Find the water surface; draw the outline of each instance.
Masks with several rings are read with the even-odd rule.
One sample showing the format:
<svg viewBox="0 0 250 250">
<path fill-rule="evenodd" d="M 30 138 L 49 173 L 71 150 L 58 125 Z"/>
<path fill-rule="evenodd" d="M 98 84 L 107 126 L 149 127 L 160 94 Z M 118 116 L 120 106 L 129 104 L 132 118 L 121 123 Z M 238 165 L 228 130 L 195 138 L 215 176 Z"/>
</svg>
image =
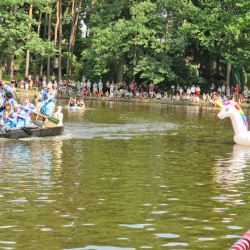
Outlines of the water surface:
<svg viewBox="0 0 250 250">
<path fill-rule="evenodd" d="M 0 140 L 0 149 L 2 153 L 0 160 L 0 249 L 57 249 L 78 250 L 87 249 L 110 250 L 159 249 L 227 249 L 249 228 L 248 204 L 249 200 L 249 178 L 250 148 L 234 145 L 231 121 L 217 119 L 218 109 L 205 107 L 187 107 L 156 104 L 120 103 L 93 101 L 87 101 L 87 111 L 71 111 L 64 108 L 65 133 L 62 137 L 18 140 Z M 65 107 L 66 101 L 60 100 L 56 103 Z"/>
</svg>

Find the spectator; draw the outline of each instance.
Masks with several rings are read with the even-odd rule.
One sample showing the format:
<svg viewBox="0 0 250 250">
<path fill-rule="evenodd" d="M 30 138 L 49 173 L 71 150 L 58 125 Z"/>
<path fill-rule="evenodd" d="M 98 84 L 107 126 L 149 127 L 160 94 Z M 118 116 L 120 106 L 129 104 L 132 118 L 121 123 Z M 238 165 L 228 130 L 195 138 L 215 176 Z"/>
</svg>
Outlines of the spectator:
<svg viewBox="0 0 250 250">
<path fill-rule="evenodd" d="M 231 86 L 230 92 L 231 98 L 234 94 L 234 88 L 235 87 Z"/>
<path fill-rule="evenodd" d="M 171 94 L 174 95 L 175 93 L 175 86 L 173 84 L 171 87 Z"/>
<path fill-rule="evenodd" d="M 222 90 L 220 86 L 219 86 L 217 90 L 219 96 L 220 95 L 221 95 Z"/>
<path fill-rule="evenodd" d="M 194 85 L 192 85 L 191 90 L 191 95 L 195 95 L 196 91 L 196 89 Z"/>
<path fill-rule="evenodd" d="M 215 89 L 214 84 L 212 84 L 211 88 L 210 86 L 211 97 L 212 97 Z"/>
<path fill-rule="evenodd" d="M 77 86 L 77 92 L 79 93 L 81 89 L 81 83 L 78 79 Z"/>
<path fill-rule="evenodd" d="M 89 79 L 88 79 L 87 83 L 86 86 L 87 84 L 87 89 L 88 93 L 91 92 L 91 83 Z"/>
<path fill-rule="evenodd" d="M 198 98 L 200 94 L 200 90 L 201 91 L 199 86 L 197 84 L 196 91 L 196 95 Z"/>
<path fill-rule="evenodd" d="M 149 86 L 149 97 L 152 98 L 153 98 L 154 86 L 155 85 L 151 82 Z"/>
<path fill-rule="evenodd" d="M 100 78 L 100 82 L 99 80 L 98 85 L 99 93 L 102 92 L 103 92 L 103 84 Z"/>
<path fill-rule="evenodd" d="M 98 83 L 94 82 L 93 87 L 93 92 L 94 94 L 99 91 L 98 90 L 97 84 Z"/>
<path fill-rule="evenodd" d="M 235 91 L 235 95 L 238 96 L 239 92 L 239 88 L 238 84 L 236 84 Z"/>
<path fill-rule="evenodd" d="M 222 96 L 226 95 L 226 88 L 224 84 L 222 87 L 222 92 L 221 90 Z"/>
<path fill-rule="evenodd" d="M 226 89 L 226 95 L 228 99 L 230 95 L 230 88 L 228 86 Z"/>
<path fill-rule="evenodd" d="M 106 89 L 108 92 L 109 94 L 110 92 L 110 84 L 108 80 L 106 84 Z"/>
<path fill-rule="evenodd" d="M 179 84 L 177 84 L 176 90 L 176 94 L 177 92 L 179 96 L 180 94 L 180 88 Z"/>
</svg>

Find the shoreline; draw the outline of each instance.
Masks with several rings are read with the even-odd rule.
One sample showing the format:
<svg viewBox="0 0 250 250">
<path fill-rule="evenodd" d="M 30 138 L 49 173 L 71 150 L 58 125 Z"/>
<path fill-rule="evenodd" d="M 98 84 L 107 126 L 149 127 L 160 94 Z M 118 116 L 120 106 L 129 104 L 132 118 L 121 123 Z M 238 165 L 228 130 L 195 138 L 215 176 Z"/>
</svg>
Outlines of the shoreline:
<svg viewBox="0 0 250 250">
<path fill-rule="evenodd" d="M 215 107 L 209 102 L 202 102 L 204 101 L 199 102 L 195 102 L 176 100 L 153 99 L 134 99 L 136 98 L 130 99 L 126 99 L 123 97 L 121 98 L 116 98 L 116 102 L 124 102 L 143 103 L 155 103 L 171 105 L 191 106 L 208 107 Z M 106 101 L 113 101 L 113 98 L 100 97 L 96 97 L 88 96 L 83 98 L 85 99 L 84 100 Z M 39 92 L 30 92 L 26 93 L 22 92 L 17 92 L 17 97 L 25 97 L 23 96 L 35 97 L 35 94 L 39 94 Z M 59 95 L 58 94 L 57 99 L 62 99 L 69 100 L 71 96 L 72 97 L 75 98 L 80 98 L 76 95 L 71 95 L 73 96 L 65 95 Z M 250 105 L 244 105 L 240 104 L 241 108 L 244 109 L 250 109 Z"/>
</svg>

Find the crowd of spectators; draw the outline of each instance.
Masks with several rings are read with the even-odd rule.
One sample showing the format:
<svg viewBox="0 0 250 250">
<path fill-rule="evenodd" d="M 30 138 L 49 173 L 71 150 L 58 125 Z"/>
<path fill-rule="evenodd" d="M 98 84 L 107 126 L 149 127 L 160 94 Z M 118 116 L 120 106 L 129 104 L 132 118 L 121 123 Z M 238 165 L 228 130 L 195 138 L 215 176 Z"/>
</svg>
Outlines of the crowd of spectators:
<svg viewBox="0 0 250 250">
<path fill-rule="evenodd" d="M 210 93 L 204 93 L 201 96 L 201 88 L 197 85 L 193 85 L 190 87 L 181 87 L 178 83 L 175 87 L 173 83 L 169 92 L 165 92 L 159 91 L 158 86 L 152 82 L 149 84 L 138 84 L 135 82 L 131 81 L 127 84 L 124 80 L 117 83 L 108 81 L 104 84 L 101 79 L 97 82 L 91 83 L 90 80 L 82 76 L 81 81 L 72 81 L 68 75 L 67 80 L 61 80 L 57 83 L 55 75 L 53 73 L 49 82 L 53 84 L 53 88 L 61 95 L 67 95 L 71 96 L 75 92 L 79 97 L 90 96 L 112 98 L 115 102 L 116 98 L 123 97 L 127 99 L 133 98 L 138 99 L 154 98 L 158 99 L 181 100 L 183 101 L 188 100 L 192 102 L 206 101 L 214 103 L 217 100 L 223 102 L 230 99 L 236 100 L 240 103 L 249 103 L 249 99 L 248 88 L 245 88 L 243 95 L 239 93 L 239 88 L 238 83 L 235 87 L 227 88 L 224 86 L 226 85 L 220 86 L 216 89 L 214 83 L 210 87 Z M 11 87 L 15 89 L 19 87 L 21 91 L 35 90 L 36 91 L 38 87 L 42 88 L 46 88 L 47 80 L 45 75 L 36 76 L 33 82 L 31 75 L 29 75 L 22 79 L 18 85 L 17 79 L 11 78 Z"/>
</svg>

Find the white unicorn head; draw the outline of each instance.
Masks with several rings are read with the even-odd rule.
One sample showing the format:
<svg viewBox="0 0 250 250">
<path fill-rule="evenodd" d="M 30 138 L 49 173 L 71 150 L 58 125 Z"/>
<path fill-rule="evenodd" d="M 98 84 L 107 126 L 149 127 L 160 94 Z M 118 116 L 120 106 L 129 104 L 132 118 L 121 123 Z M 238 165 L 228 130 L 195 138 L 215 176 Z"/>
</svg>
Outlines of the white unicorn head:
<svg viewBox="0 0 250 250">
<path fill-rule="evenodd" d="M 232 122 L 235 134 L 236 135 L 247 132 L 248 128 L 248 124 L 245 116 L 241 108 L 236 102 L 232 101 L 226 101 L 224 104 L 224 105 L 218 102 L 216 102 L 217 105 L 222 108 L 222 109 L 218 115 L 219 118 L 222 119 L 227 118 L 225 117 L 230 117 Z"/>
</svg>

